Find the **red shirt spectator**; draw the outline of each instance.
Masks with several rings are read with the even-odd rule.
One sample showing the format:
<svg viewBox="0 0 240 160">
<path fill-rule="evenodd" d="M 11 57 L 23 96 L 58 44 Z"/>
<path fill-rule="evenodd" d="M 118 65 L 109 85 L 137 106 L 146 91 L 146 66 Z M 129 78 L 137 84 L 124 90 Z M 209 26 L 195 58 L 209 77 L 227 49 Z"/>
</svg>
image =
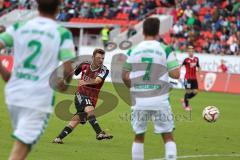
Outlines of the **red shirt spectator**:
<svg viewBox="0 0 240 160">
<path fill-rule="evenodd" d="M 11 5 L 10 1 L 5 1 L 4 3 L 4 7 L 7 8 L 9 8 Z"/>
<path fill-rule="evenodd" d="M 218 72 L 221 72 L 226 73 L 228 70 L 227 66 L 225 65 L 225 61 L 223 60 L 221 60 L 221 63 L 219 67 L 218 68 Z"/>
</svg>

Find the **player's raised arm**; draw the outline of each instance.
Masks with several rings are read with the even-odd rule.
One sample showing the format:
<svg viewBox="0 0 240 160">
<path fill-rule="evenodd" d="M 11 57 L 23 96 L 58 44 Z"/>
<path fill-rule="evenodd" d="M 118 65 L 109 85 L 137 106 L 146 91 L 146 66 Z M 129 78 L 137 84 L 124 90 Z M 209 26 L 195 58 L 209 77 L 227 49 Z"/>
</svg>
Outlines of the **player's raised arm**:
<svg viewBox="0 0 240 160">
<path fill-rule="evenodd" d="M 11 76 L 11 72 L 10 74 L 2 64 L 0 61 L 0 73 L 4 81 L 7 82 L 10 78 Z"/>
<path fill-rule="evenodd" d="M 186 60 L 185 58 L 181 66 L 182 67 L 186 65 Z"/>
<path fill-rule="evenodd" d="M 179 64 L 175 55 L 173 52 L 171 52 L 167 54 L 167 67 L 169 74 L 170 77 L 174 79 L 179 79 L 180 77 L 180 73 Z"/>
<path fill-rule="evenodd" d="M 125 85 L 129 88 L 131 88 L 131 85 L 130 72 L 132 68 L 131 64 L 127 62 L 126 61 L 123 65 L 122 75 L 122 79 Z"/>
<path fill-rule="evenodd" d="M 201 68 L 199 63 L 199 59 L 197 59 L 197 65 L 196 63 L 197 69 L 198 70 L 196 71 L 201 72 Z"/>
<path fill-rule="evenodd" d="M 63 73 L 64 79 L 58 83 L 58 89 L 61 91 L 65 91 L 67 88 L 67 84 L 70 83 L 71 80 L 74 73 L 74 71 L 72 67 L 72 62 L 70 59 L 74 58 L 76 54 L 74 50 L 74 47 L 73 40 L 71 32 L 67 29 L 61 26 L 58 29 L 58 33 L 59 31 L 61 41 L 60 44 L 59 56 L 58 57 L 60 61 L 64 61 L 63 68 L 64 66 L 64 70 Z"/>
</svg>

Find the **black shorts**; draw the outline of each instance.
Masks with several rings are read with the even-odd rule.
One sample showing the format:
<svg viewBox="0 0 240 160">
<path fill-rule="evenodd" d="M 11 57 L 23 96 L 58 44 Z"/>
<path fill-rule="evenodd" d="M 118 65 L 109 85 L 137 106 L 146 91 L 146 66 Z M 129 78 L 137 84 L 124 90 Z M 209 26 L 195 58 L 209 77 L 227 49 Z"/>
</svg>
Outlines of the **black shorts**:
<svg viewBox="0 0 240 160">
<path fill-rule="evenodd" d="M 191 90 L 195 89 L 198 89 L 198 81 L 197 80 L 187 79 L 189 80 L 185 80 L 184 85 L 185 85 L 185 89 L 193 89 Z"/>
<path fill-rule="evenodd" d="M 75 93 L 75 105 L 77 112 L 77 113 L 81 113 L 84 112 L 85 108 L 85 107 L 89 106 L 93 106 L 93 105 L 90 98 L 88 96 L 82 95 L 78 93 Z"/>
</svg>

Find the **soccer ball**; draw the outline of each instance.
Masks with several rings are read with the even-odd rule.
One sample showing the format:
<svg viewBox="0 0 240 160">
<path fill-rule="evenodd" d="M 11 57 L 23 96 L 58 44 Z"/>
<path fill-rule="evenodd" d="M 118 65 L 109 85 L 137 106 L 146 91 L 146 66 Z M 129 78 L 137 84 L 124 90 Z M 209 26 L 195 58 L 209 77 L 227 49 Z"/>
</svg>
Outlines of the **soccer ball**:
<svg viewBox="0 0 240 160">
<path fill-rule="evenodd" d="M 220 113 L 218 108 L 214 106 L 208 106 L 203 110 L 202 115 L 202 116 L 204 119 L 205 120 L 208 122 L 216 122 L 216 121 L 219 117 Z"/>
</svg>

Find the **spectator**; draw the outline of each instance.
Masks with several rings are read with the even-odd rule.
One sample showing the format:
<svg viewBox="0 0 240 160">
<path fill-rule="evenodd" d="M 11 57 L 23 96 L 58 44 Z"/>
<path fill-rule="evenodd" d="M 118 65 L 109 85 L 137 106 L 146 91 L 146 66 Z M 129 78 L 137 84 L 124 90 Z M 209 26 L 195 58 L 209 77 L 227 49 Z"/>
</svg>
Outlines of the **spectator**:
<svg viewBox="0 0 240 160">
<path fill-rule="evenodd" d="M 57 20 L 62 21 L 68 21 L 70 17 L 69 16 L 67 12 L 67 9 L 63 9 L 63 11 L 62 9 L 57 17 Z"/>
<path fill-rule="evenodd" d="M 134 7 L 135 8 L 132 8 L 129 15 L 129 19 L 131 20 L 135 19 L 139 16 L 138 11 L 139 13 L 139 9 Z"/>
<path fill-rule="evenodd" d="M 74 10 L 74 12 L 73 17 L 76 18 L 80 16 L 80 8 L 76 7 Z"/>
<path fill-rule="evenodd" d="M 220 46 L 219 40 L 212 40 L 212 42 L 209 48 L 209 52 L 212 53 L 216 54 L 220 53 L 221 49 L 221 44 Z"/>
<path fill-rule="evenodd" d="M 217 6 L 214 6 L 212 13 L 212 20 L 214 23 L 218 20 L 219 16 L 219 10 Z"/>
<path fill-rule="evenodd" d="M 233 42 L 237 41 L 237 38 L 235 33 L 233 33 L 229 38 L 227 41 L 227 44 L 230 46 Z"/>
<path fill-rule="evenodd" d="M 224 21 L 222 16 L 220 16 L 218 20 L 214 23 L 212 23 L 212 30 L 215 32 L 221 29 L 221 27 Z"/>
<path fill-rule="evenodd" d="M 108 5 L 105 6 L 105 11 L 103 16 L 108 19 L 111 19 L 116 16 L 116 15 L 118 11 L 117 12 L 116 8 L 113 7 L 111 8 L 110 9 Z"/>
<path fill-rule="evenodd" d="M 240 30 L 240 15 L 238 15 L 236 22 L 236 24 L 239 32 Z"/>
<path fill-rule="evenodd" d="M 181 1 L 180 2 L 181 8 L 185 10 L 187 8 L 188 4 L 188 0 L 183 0 Z"/>
<path fill-rule="evenodd" d="M 139 17 L 141 17 L 147 13 L 147 11 L 145 10 L 143 5 L 141 3 L 139 6 L 139 13 L 138 11 Z"/>
<path fill-rule="evenodd" d="M 209 39 L 208 39 L 204 41 L 202 48 L 203 50 L 202 51 L 206 53 L 209 53 L 210 44 L 211 44 Z"/>
<path fill-rule="evenodd" d="M 181 22 L 177 22 L 173 27 L 173 32 L 174 36 L 181 37 L 183 36 L 183 26 L 179 23 Z"/>
<path fill-rule="evenodd" d="M 148 11 L 153 9 L 157 7 L 156 2 L 155 0 L 147 0 L 146 5 L 146 10 Z"/>
<path fill-rule="evenodd" d="M 86 18 L 90 17 L 90 8 L 89 4 L 85 2 L 83 5 L 83 6 L 80 11 L 80 16 Z"/>
<path fill-rule="evenodd" d="M 5 0 L 4 3 L 4 8 L 9 8 L 11 6 L 11 2 L 9 0 Z"/>
<path fill-rule="evenodd" d="M 211 11 L 207 11 L 207 12 L 204 16 L 204 23 L 209 23 L 207 22 L 211 21 L 212 17 L 211 13 L 209 12 Z"/>
<path fill-rule="evenodd" d="M 96 18 L 102 17 L 104 10 L 103 6 L 98 4 L 96 4 L 95 7 L 92 8 L 92 12 L 95 19 Z"/>
<path fill-rule="evenodd" d="M 229 37 L 229 32 L 225 26 L 222 30 L 222 35 L 220 36 L 220 40 L 223 41 L 227 41 Z"/>
<path fill-rule="evenodd" d="M 232 44 L 230 46 L 230 50 L 232 55 L 237 55 L 239 51 L 239 48 L 237 40 L 234 40 Z"/>
<path fill-rule="evenodd" d="M 109 28 L 110 27 L 106 26 L 101 30 L 101 37 L 104 47 L 107 47 L 107 45 L 109 41 Z"/>
<path fill-rule="evenodd" d="M 193 17 L 193 12 L 190 6 L 188 5 L 186 10 L 184 12 L 184 17 L 185 15 L 188 19 L 189 18 Z"/>
<path fill-rule="evenodd" d="M 236 1 L 233 5 L 232 14 L 236 16 L 237 16 L 240 10 L 239 11 L 240 7 L 240 2 L 238 2 Z"/>
<path fill-rule="evenodd" d="M 225 62 L 222 58 L 221 63 L 218 68 L 218 72 L 220 72 L 224 73 L 228 72 L 228 68 L 225 64 Z"/>
<path fill-rule="evenodd" d="M 180 6 L 180 8 L 177 8 L 177 18 L 179 18 L 183 16 L 184 12 L 183 8 Z"/>
</svg>

